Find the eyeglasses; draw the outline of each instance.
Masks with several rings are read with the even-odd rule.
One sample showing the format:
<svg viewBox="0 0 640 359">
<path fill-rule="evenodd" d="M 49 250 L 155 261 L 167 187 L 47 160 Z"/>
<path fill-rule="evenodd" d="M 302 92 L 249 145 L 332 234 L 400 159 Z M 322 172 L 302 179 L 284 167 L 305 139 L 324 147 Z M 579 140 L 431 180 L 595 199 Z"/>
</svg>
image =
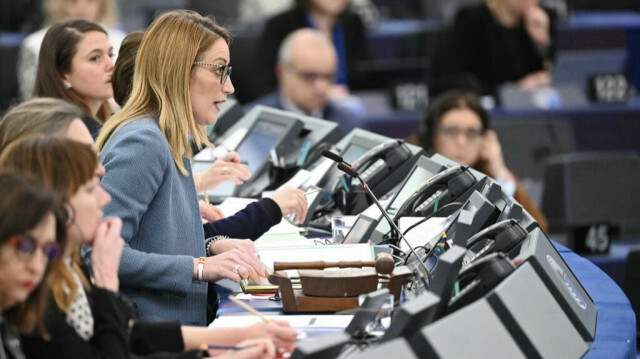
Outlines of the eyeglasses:
<svg viewBox="0 0 640 359">
<path fill-rule="evenodd" d="M 18 257 L 24 260 L 28 260 L 32 258 L 35 253 L 36 249 L 40 248 L 45 256 L 51 261 L 60 257 L 62 251 L 57 243 L 48 243 L 40 246 L 33 237 L 26 235 L 20 235 L 18 236 L 13 236 L 9 238 L 8 243 L 14 246 L 18 254 Z"/>
<path fill-rule="evenodd" d="M 462 133 L 467 139 L 471 141 L 475 141 L 479 140 L 482 136 L 485 131 L 481 128 L 461 128 L 453 126 L 445 126 L 438 129 L 440 133 L 447 137 L 451 139 L 455 139 Z"/>
<path fill-rule="evenodd" d="M 193 65 L 196 66 L 205 66 L 215 68 L 214 73 L 221 77 L 221 82 L 220 80 L 221 85 L 224 85 L 226 81 L 230 76 L 232 71 L 232 67 L 228 64 L 225 65 L 208 63 L 202 62 L 194 62 Z"/>
<path fill-rule="evenodd" d="M 336 78 L 336 73 L 322 73 L 310 71 L 301 71 L 294 68 L 293 66 L 289 65 L 288 68 L 305 82 L 310 84 L 315 82 L 320 79 L 331 83 L 335 82 Z"/>
</svg>

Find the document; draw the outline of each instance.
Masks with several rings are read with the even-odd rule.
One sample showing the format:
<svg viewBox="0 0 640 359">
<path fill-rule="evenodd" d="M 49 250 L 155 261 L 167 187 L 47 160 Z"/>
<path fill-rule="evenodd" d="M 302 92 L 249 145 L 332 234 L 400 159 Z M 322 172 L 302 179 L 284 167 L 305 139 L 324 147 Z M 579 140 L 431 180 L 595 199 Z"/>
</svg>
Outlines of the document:
<svg viewBox="0 0 640 359">
<path fill-rule="evenodd" d="M 265 315 L 264 317 L 270 320 L 279 320 L 288 322 L 294 329 L 302 330 L 309 329 L 324 329 L 333 328 L 341 330 L 347 327 L 353 318 L 353 315 Z M 262 319 L 254 315 L 225 315 L 214 320 L 208 327 L 213 328 L 246 327 L 260 322 Z"/>
</svg>

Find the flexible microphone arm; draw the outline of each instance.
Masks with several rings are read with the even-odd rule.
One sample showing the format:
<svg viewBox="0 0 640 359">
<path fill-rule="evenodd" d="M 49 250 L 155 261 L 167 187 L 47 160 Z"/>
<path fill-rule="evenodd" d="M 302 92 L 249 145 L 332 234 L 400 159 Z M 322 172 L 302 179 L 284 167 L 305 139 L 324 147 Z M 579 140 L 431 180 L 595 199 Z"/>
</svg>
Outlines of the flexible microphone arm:
<svg viewBox="0 0 640 359">
<path fill-rule="evenodd" d="M 325 157 L 334 161 L 334 162 L 341 163 L 346 163 L 341 156 L 335 153 L 328 150 L 323 150 L 321 154 Z"/>
<path fill-rule="evenodd" d="M 338 169 L 344 172 L 350 176 L 358 179 L 383 215 L 386 220 L 393 229 L 399 233 L 400 237 L 405 243 L 408 247 L 411 254 L 413 254 L 418 261 L 425 272 L 425 274 L 431 281 L 431 274 L 427 268 L 425 264 L 420 258 L 414 250 L 412 246 L 402 233 L 397 225 L 393 221 L 381 205 L 379 201 L 369 187 L 355 170 L 343 163 L 338 164 Z"/>
</svg>

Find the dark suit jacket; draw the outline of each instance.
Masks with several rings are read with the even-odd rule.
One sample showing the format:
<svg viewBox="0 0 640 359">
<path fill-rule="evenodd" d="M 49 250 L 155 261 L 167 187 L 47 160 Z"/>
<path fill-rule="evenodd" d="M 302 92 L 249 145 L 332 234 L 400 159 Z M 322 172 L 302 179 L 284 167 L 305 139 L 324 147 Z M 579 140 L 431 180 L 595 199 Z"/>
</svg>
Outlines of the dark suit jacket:
<svg viewBox="0 0 640 359">
<path fill-rule="evenodd" d="M 258 51 L 254 57 L 256 62 L 255 81 L 254 85 L 259 89 L 259 95 L 264 95 L 276 90 L 277 82 L 275 75 L 275 68 L 279 48 L 281 43 L 288 34 L 298 29 L 308 27 L 305 16 L 305 10 L 299 6 L 277 15 L 267 20 L 262 34 L 258 43 Z M 359 16 L 346 10 L 339 18 L 338 22 L 344 29 L 348 77 L 349 75 L 348 85 L 352 88 L 357 88 L 359 79 L 355 66 L 356 61 L 366 58 L 366 39 L 364 26 Z"/>
</svg>

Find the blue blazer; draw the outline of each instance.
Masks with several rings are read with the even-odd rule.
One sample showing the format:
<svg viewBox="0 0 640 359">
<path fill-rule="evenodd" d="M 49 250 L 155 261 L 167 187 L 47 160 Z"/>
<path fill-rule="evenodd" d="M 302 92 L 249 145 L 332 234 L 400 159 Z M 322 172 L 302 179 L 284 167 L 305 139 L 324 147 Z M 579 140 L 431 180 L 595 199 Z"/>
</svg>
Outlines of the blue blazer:
<svg viewBox="0 0 640 359">
<path fill-rule="evenodd" d="M 102 186 L 113 198 L 104 210 L 106 216 L 117 216 L 123 219 L 122 236 L 126 243 L 122 256 L 119 272 L 121 292 L 136 304 L 140 315 L 149 320 L 160 321 L 177 320 L 186 325 L 206 325 L 207 283 L 193 282 L 194 257 L 205 257 L 205 242 L 197 196 L 188 157 L 183 158 L 183 162 L 189 173 L 186 177 L 180 173 L 174 162 L 167 141 L 153 118 L 132 121 L 122 126 L 109 138 L 101 153 L 101 160 L 106 169 L 106 174 L 102 180 Z"/>
</svg>

